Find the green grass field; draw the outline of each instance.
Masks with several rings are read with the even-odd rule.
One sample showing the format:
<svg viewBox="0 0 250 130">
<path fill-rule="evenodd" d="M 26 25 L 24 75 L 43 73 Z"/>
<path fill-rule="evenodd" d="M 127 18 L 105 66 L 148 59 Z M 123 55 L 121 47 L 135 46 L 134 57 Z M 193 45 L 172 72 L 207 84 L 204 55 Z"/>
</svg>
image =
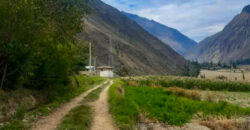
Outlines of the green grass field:
<svg viewBox="0 0 250 130">
<path fill-rule="evenodd" d="M 139 121 L 140 114 L 145 114 L 143 115 L 152 120 L 155 120 L 172 125 L 183 125 L 188 122 L 195 117 L 195 115 L 199 113 L 202 119 L 206 119 L 210 117 L 219 118 L 224 117 L 222 118 L 242 117 L 250 115 L 250 108 L 245 108 L 225 102 L 211 102 L 199 100 L 193 100 L 185 97 L 181 97 L 166 89 L 163 87 L 170 86 L 178 86 L 178 83 L 182 87 L 186 85 L 192 86 L 188 83 L 192 82 L 192 85 L 196 85 L 205 84 L 198 80 L 192 81 L 190 79 L 183 81 L 180 79 L 166 79 L 165 83 L 163 80 L 157 81 L 153 79 L 149 80 L 141 79 L 136 79 L 137 82 L 130 82 L 135 80 L 123 80 L 116 80 L 114 84 L 111 88 L 109 94 L 109 100 L 111 108 L 111 113 L 113 116 L 120 129 L 128 130 L 129 129 L 135 129 L 137 124 Z M 211 81 L 204 83 L 211 83 L 212 85 L 216 84 Z M 220 88 L 212 87 L 215 89 L 224 90 Z M 160 85 L 156 85 L 156 82 L 160 83 Z M 192 87 L 186 87 L 190 89 Z M 203 89 L 204 86 L 200 88 Z M 175 82 L 173 83 L 169 81 Z"/>
<path fill-rule="evenodd" d="M 194 115 L 195 114 L 199 112 L 203 113 L 204 118 L 210 116 L 208 115 L 219 116 L 223 116 L 229 118 L 233 116 L 240 116 L 249 115 L 250 113 L 250 108 L 242 108 L 238 106 L 230 104 L 225 102 L 213 103 L 205 101 L 201 101 L 193 100 L 187 98 L 175 96 L 174 94 L 169 91 L 166 91 L 161 88 L 142 87 L 138 87 L 126 86 L 125 89 L 126 94 L 125 97 L 130 98 L 130 100 L 134 101 L 139 107 L 141 112 L 148 113 L 148 117 L 152 119 L 156 118 L 159 121 L 173 125 L 181 125 L 190 121 Z"/>
</svg>

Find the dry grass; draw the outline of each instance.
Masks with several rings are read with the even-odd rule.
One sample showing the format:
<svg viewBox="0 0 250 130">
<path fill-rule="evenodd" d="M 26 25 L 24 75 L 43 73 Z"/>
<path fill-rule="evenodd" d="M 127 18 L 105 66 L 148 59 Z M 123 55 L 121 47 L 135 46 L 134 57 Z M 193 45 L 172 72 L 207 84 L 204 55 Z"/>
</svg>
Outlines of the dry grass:
<svg viewBox="0 0 250 130">
<path fill-rule="evenodd" d="M 228 80 L 228 78 L 226 76 L 220 75 L 216 77 L 216 79 L 221 80 Z"/>
<path fill-rule="evenodd" d="M 166 90 L 168 90 L 174 93 L 178 96 L 181 96 L 189 98 L 195 100 L 201 100 L 201 97 L 197 90 L 187 90 L 182 88 L 176 87 L 171 87 Z"/>
<path fill-rule="evenodd" d="M 246 81 L 250 82 L 250 71 L 244 71 L 245 80 L 243 80 L 243 76 L 241 70 L 236 70 L 225 69 L 221 70 L 217 70 L 213 71 L 209 70 L 201 70 L 200 76 L 201 78 L 205 76 L 206 79 L 218 79 L 223 78 L 223 80 L 238 81 Z"/>
<path fill-rule="evenodd" d="M 154 88 L 160 88 L 161 86 L 157 84 L 153 83 L 152 82 L 150 86 Z"/>
<path fill-rule="evenodd" d="M 216 120 L 204 121 L 200 122 L 200 124 L 209 128 L 213 130 L 250 130 L 250 120 L 245 119 L 243 120 L 239 120 L 227 119 L 223 119 L 221 120 Z"/>
<path fill-rule="evenodd" d="M 211 91 L 205 90 L 207 91 L 201 90 L 198 91 L 202 98 L 202 100 L 212 102 L 216 102 L 223 101 L 228 102 L 232 104 L 238 105 L 242 107 L 250 107 L 250 93 L 248 92 L 236 92 L 220 91 Z"/>
<path fill-rule="evenodd" d="M 139 86 L 139 84 L 137 82 L 133 81 L 129 81 L 128 85 L 131 86 Z"/>
<path fill-rule="evenodd" d="M 150 118 L 148 117 L 149 113 L 145 112 L 141 112 L 139 115 L 139 119 L 140 123 L 160 123 L 160 121 L 156 119 Z"/>
<path fill-rule="evenodd" d="M 123 97 L 125 93 L 124 87 L 120 86 L 118 87 L 118 91 Z"/>
<path fill-rule="evenodd" d="M 216 101 L 216 97 L 210 92 L 207 91 L 206 94 L 206 100 L 209 102 L 215 102 Z"/>
</svg>

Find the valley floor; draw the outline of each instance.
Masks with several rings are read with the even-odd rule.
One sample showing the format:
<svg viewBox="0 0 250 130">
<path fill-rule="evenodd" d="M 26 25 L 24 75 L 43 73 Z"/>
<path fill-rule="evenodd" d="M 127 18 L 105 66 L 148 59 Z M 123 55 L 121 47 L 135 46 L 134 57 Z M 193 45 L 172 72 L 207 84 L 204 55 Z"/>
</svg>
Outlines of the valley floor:
<svg viewBox="0 0 250 130">
<path fill-rule="evenodd" d="M 33 124 L 32 130 L 67 130 L 72 129 L 76 130 L 80 129 L 101 130 L 180 130 L 246 130 L 250 128 L 250 108 L 249 104 L 250 94 L 250 88 L 248 83 L 240 84 L 237 82 L 233 82 L 225 83 L 225 81 L 207 81 L 199 79 L 184 77 L 173 77 L 169 76 L 165 77 L 149 76 L 150 77 L 129 78 L 109 80 L 93 87 L 70 101 L 59 106 L 55 109 L 48 116 L 44 116 Z M 207 89 L 213 89 L 213 91 Z"/>
</svg>

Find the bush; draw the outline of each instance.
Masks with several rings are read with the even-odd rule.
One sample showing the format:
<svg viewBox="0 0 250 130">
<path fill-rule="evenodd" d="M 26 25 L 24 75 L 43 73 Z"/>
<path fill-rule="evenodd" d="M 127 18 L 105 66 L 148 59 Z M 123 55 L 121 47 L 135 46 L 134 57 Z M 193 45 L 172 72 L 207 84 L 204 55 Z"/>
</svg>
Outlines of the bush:
<svg viewBox="0 0 250 130">
<path fill-rule="evenodd" d="M 221 76 L 217 76 L 216 79 L 223 80 L 227 80 L 228 78 L 226 76 L 220 75 Z"/>
<path fill-rule="evenodd" d="M 201 100 L 201 96 L 199 94 L 196 90 L 186 90 L 181 88 L 175 87 L 171 87 L 167 89 L 169 90 L 178 96 L 181 96 L 189 98 L 195 100 Z"/>
</svg>

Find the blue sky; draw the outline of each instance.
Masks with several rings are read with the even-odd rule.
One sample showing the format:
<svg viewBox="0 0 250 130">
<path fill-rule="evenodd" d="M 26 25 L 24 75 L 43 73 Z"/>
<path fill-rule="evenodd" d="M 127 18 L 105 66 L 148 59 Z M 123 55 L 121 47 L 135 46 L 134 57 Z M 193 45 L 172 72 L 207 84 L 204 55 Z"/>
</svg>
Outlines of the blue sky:
<svg viewBox="0 0 250 130">
<path fill-rule="evenodd" d="M 149 19 L 152 19 L 166 25 L 177 29 L 186 35 L 195 40 L 199 42 L 205 38 L 214 34 L 217 32 L 221 31 L 228 22 L 231 21 L 234 16 L 240 13 L 244 6 L 250 4 L 250 0 L 103 0 L 103 2 L 115 7 L 120 10 L 139 15 L 140 16 L 145 17 Z"/>
</svg>

